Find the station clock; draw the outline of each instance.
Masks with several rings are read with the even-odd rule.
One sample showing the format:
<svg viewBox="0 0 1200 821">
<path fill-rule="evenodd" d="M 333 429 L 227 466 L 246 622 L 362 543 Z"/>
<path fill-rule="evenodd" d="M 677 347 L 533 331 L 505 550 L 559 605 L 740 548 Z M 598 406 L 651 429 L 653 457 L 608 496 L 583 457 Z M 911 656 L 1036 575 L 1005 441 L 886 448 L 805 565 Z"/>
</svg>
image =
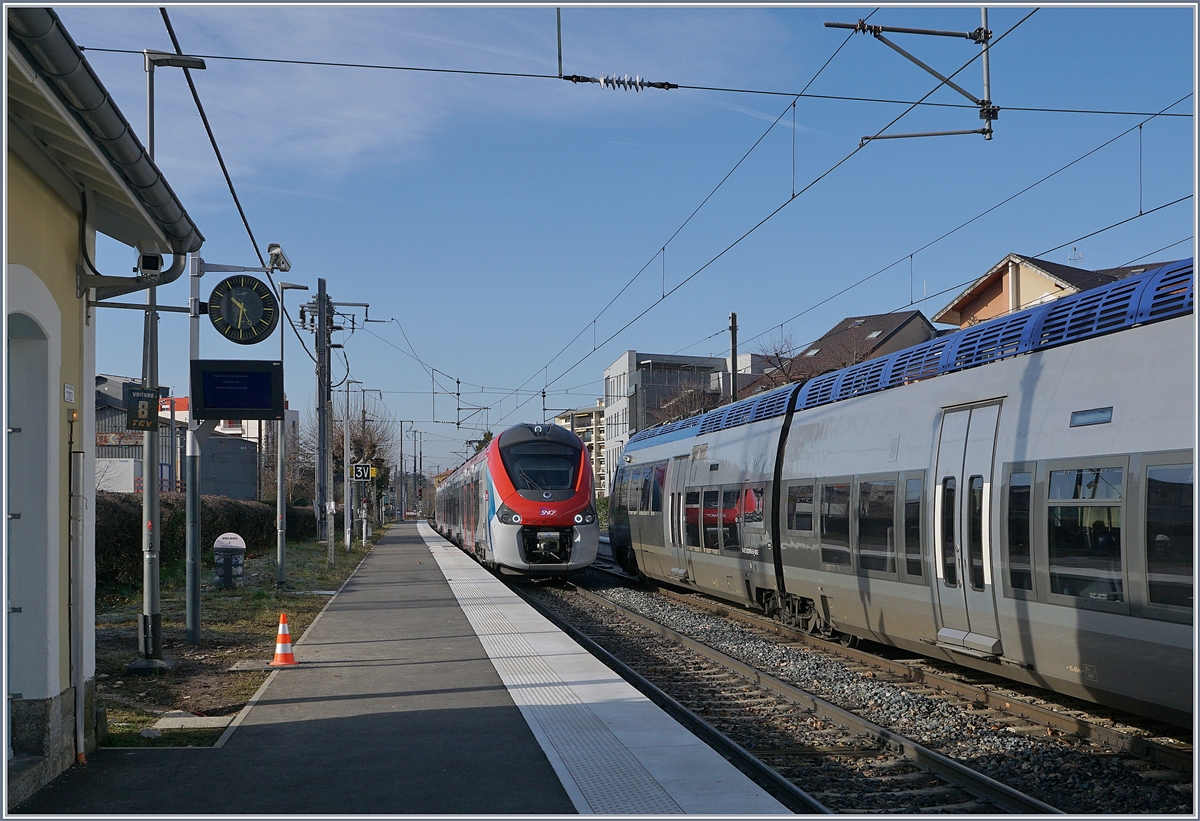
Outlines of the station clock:
<svg viewBox="0 0 1200 821">
<path fill-rule="evenodd" d="M 220 282 L 213 290 L 208 301 L 208 315 L 215 329 L 225 337 L 238 344 L 254 344 L 270 336 L 278 322 L 279 314 L 276 298 L 267 285 L 254 277 L 236 274 Z"/>
</svg>

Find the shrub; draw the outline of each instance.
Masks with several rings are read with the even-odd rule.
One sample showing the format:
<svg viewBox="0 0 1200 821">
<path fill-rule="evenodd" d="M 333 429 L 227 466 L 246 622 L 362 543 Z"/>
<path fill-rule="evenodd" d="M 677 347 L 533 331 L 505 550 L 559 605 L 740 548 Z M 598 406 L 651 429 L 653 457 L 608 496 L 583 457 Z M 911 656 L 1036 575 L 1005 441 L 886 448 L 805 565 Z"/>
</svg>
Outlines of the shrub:
<svg viewBox="0 0 1200 821">
<path fill-rule="evenodd" d="M 142 494 L 98 492 L 96 496 L 96 585 L 101 590 L 127 585 L 140 585 L 142 577 Z M 207 567 L 212 565 L 212 546 L 217 537 L 226 532 L 235 532 L 245 540 L 248 554 L 273 550 L 276 543 L 275 506 L 255 501 L 236 500 L 217 496 L 201 496 L 201 560 Z M 186 496 L 180 493 L 165 493 L 160 495 L 160 564 L 164 574 L 182 571 L 186 557 Z M 316 533 L 315 513 L 311 508 L 289 508 L 287 515 L 287 538 L 296 541 L 315 538 Z"/>
</svg>

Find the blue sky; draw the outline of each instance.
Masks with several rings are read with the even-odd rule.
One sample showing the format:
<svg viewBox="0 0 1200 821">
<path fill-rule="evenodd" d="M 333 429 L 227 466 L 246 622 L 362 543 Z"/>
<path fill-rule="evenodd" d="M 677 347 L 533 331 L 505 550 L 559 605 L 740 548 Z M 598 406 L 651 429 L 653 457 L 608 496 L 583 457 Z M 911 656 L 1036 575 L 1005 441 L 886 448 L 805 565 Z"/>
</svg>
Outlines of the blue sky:
<svg viewBox="0 0 1200 821">
<path fill-rule="evenodd" d="M 1194 121 L 1159 117 L 1132 132 L 947 238 L 909 256 L 948 231 L 1141 122 L 1145 117 L 1011 111 L 1005 106 L 1158 112 L 1193 92 L 1195 19 L 1191 8 L 1042 8 L 993 47 L 992 98 L 1002 109 L 991 142 L 976 135 L 872 142 L 791 202 L 792 187 L 805 188 L 906 108 L 900 105 L 803 98 L 792 129 L 791 97 L 681 89 L 634 92 L 559 81 L 209 60 L 194 79 L 259 243 L 281 242 L 294 266 L 284 279 L 312 286 L 323 276 L 335 301 L 371 303 L 370 318 L 398 320 L 342 336 L 353 378 L 384 393 L 371 412 L 414 421 L 423 432 L 426 467 L 454 465 L 473 429 L 456 430 L 454 397 L 430 396 L 430 367 L 445 390 L 462 379 L 464 403 L 491 407 L 471 421 L 495 429 L 541 417 L 540 394 L 521 406 L 511 389 L 547 390 L 551 409 L 591 405 L 602 393 L 602 370 L 625 350 L 723 356 L 729 311 L 738 312 L 743 353 L 780 325 L 802 346 L 844 317 L 916 306 L 933 315 L 954 293 L 922 299 L 978 277 L 1008 253 L 1037 254 L 1194 192 Z M 183 50 L 190 53 L 542 74 L 558 73 L 554 6 L 510 8 L 187 6 L 169 10 Z M 858 20 L 874 8 L 567 8 L 562 13 L 564 74 L 619 73 L 693 86 L 799 92 L 848 36 L 822 23 Z M 257 265 L 180 71 L 167 68 L 156 73 L 157 161 L 207 240 L 200 254 L 210 263 Z M 807 91 L 814 94 L 917 100 L 938 81 L 861 33 L 852 37 Z M 1150 260 L 1191 256 L 1195 206 L 1190 199 L 1075 244 L 1087 269 L 1117 266 L 1184 239 Z M 57 9 L 78 44 L 92 48 L 173 50 L 157 8 L 80 6 Z M 140 318 L 132 312 L 106 310 L 98 315 L 98 371 L 140 374 Z M 145 128 L 145 79 L 140 55 L 92 52 L 87 57 L 132 124 Z M 970 31 L 980 25 L 979 8 L 882 8 L 871 23 Z M 186 394 L 187 319 L 166 313 L 161 324 L 161 381 Z M 946 74 L 979 53 L 968 40 L 896 35 L 892 39 Z M 905 116 L 888 133 L 974 129 L 982 125 L 973 109 L 922 107 Z M 313 364 L 289 332 L 286 387 L 293 408 L 313 406 Z M 207 358 L 275 358 L 278 338 L 251 349 L 224 342 L 205 321 L 200 352 Z M 102 241 L 99 268 L 119 273 L 134 261 L 131 249 Z M 1032 9 L 992 8 L 989 26 L 998 38 Z M 682 230 L 688 217 L 784 111 L 784 117 Z M 978 96 L 982 75 L 978 59 L 954 79 Z M 188 286 L 183 279 L 159 292 L 164 304 L 185 304 Z M 603 342 L 690 276 L 674 293 L 593 353 Z M 899 260 L 903 261 L 832 301 L 826 298 Z M 728 246 L 785 203 L 778 213 L 722 256 Z M 967 102 L 943 87 L 931 102 Z M 1046 256 L 1068 264 L 1071 244 Z M 1190 96 L 1169 111 L 1191 113 Z M 292 316 L 304 296 L 290 292 Z"/>
</svg>

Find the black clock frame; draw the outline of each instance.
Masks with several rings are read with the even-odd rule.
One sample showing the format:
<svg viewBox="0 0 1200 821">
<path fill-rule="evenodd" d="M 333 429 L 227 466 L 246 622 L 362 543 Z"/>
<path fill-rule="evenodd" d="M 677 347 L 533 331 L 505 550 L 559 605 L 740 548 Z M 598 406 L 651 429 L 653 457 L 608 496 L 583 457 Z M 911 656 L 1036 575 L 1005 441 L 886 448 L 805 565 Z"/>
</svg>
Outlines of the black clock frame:
<svg viewBox="0 0 1200 821">
<path fill-rule="evenodd" d="M 279 321 L 279 309 L 277 300 L 269 287 L 259 279 L 242 274 L 236 274 L 221 281 L 213 288 L 208 303 L 208 315 L 215 329 L 230 341 L 243 345 L 254 344 L 270 337 Z M 244 329 L 230 320 L 229 314 L 235 310 L 232 304 L 234 289 L 243 292 L 243 299 L 248 299 L 250 295 L 258 301 L 252 310 L 258 317 Z M 243 313 L 246 307 L 242 306 L 236 309 Z"/>
</svg>

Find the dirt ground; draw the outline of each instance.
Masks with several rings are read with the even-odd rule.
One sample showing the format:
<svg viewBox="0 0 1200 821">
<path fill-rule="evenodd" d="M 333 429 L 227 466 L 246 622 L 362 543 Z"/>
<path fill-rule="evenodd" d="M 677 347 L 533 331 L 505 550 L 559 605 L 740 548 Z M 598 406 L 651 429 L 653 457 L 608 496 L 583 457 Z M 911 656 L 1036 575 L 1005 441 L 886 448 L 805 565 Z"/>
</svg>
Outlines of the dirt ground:
<svg viewBox="0 0 1200 821">
<path fill-rule="evenodd" d="M 180 710 L 203 716 L 231 715 L 241 709 L 267 677 L 269 671 L 230 671 L 234 664 L 244 660 L 268 662 L 273 659 L 281 612 L 287 614 L 291 639 L 296 642 L 371 548 L 355 543 L 348 554 L 339 544 L 335 550 L 335 568 L 329 569 L 327 547 L 312 541 L 287 545 L 287 586 L 277 589 L 274 551 L 269 555 L 246 554 L 243 587 L 231 590 L 215 589 L 211 566 L 203 571 L 200 613 L 201 637 L 198 647 L 186 643 L 184 579 L 163 580 L 160 594 L 164 638 L 163 657 L 178 664 L 171 673 L 148 676 L 131 675 L 125 668 L 138 658 L 137 621 L 142 608 L 141 590 L 97 595 L 96 637 L 97 699 L 109 710 L 110 744 L 134 743 L 125 737 L 150 724 L 165 711 Z M 383 531 L 376 531 L 370 542 L 377 542 Z"/>
</svg>

